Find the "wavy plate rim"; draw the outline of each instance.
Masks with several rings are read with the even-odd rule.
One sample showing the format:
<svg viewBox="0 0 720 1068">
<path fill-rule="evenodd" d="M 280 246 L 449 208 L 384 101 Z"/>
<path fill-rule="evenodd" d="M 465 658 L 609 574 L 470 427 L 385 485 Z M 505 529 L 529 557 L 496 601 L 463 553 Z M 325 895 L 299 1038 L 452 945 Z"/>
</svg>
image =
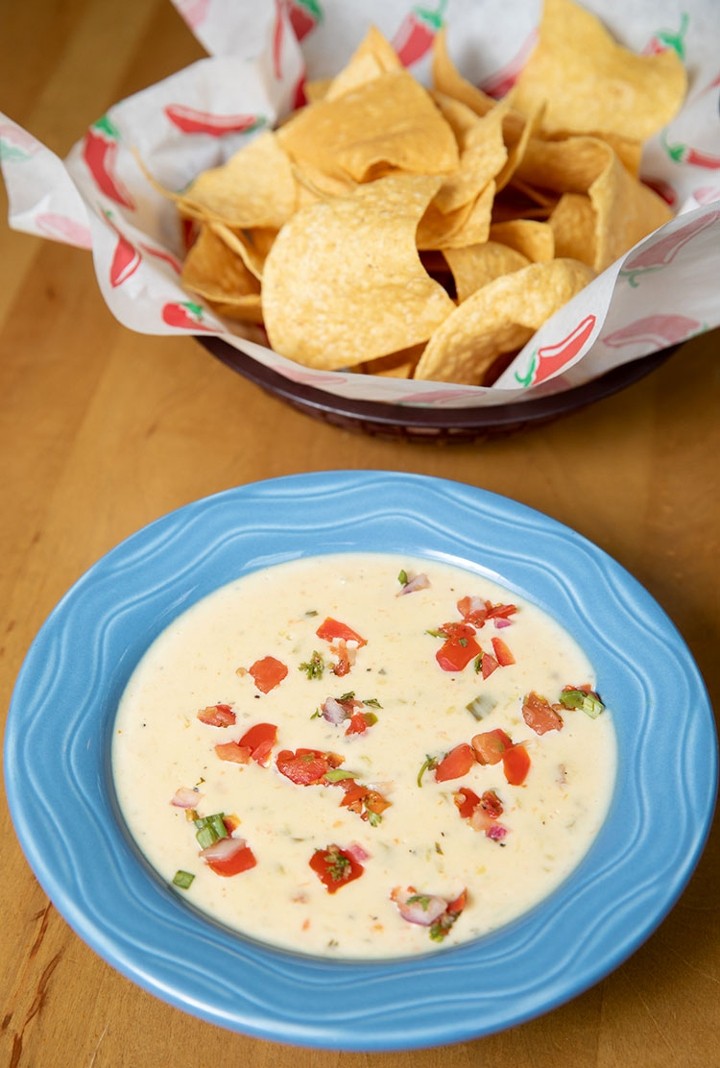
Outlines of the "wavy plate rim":
<svg viewBox="0 0 720 1068">
<path fill-rule="evenodd" d="M 189 503 L 148 524 L 104 555 L 69 589 L 47 618 L 27 653 L 13 692 L 5 737 L 5 780 L 10 811 L 22 848 L 42 887 L 74 931 L 119 972 L 162 1000 L 210 1023 L 258 1037 L 301 1046 L 377 1052 L 438 1046 L 491 1034 L 551 1010 L 599 981 L 635 951 L 672 909 L 692 874 L 706 841 L 717 793 L 717 735 L 704 682 L 681 635 L 664 611 L 634 577 L 597 546 L 570 528 L 526 505 L 470 485 L 430 476 L 384 471 L 328 471 L 253 482 Z M 555 893 L 524 916 L 475 942 L 427 956 L 388 962 L 328 961 L 284 952 L 238 936 L 202 917 L 165 886 L 140 855 L 122 822 L 111 782 L 110 749 L 114 712 L 125 682 L 148 644 L 180 611 L 224 582 L 275 559 L 363 549 L 401 552 L 456 562 L 515 589 L 561 619 L 594 661 L 600 690 L 615 714 L 620 767 L 609 815 L 587 856 Z M 683 747 L 661 711 L 670 701 L 685 719 Z M 674 805 L 676 835 L 660 835 L 662 801 Z M 690 788 L 684 770 L 691 760 L 695 774 Z M 641 662 L 627 662 L 628 643 Z M 659 768 L 664 773 L 663 798 L 659 798 Z M 668 769 L 677 771 L 668 787 Z"/>
</svg>

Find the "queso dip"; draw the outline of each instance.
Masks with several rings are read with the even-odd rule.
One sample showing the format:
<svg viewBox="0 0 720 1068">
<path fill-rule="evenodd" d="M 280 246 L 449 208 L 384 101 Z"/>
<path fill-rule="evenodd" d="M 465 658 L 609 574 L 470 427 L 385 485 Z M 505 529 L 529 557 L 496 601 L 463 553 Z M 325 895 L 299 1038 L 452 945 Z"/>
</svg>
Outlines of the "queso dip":
<svg viewBox="0 0 720 1068">
<path fill-rule="evenodd" d="M 118 710 L 113 743 L 113 769 L 118 798 L 130 832 L 153 867 L 189 901 L 219 922 L 266 943 L 311 954 L 349 958 L 399 957 L 464 943 L 511 921 L 545 898 L 583 858 L 603 822 L 613 790 L 616 756 L 613 720 L 596 692 L 592 666 L 574 640 L 545 612 L 480 574 L 440 561 L 383 554 L 348 553 L 302 559 L 259 570 L 214 592 L 178 618 L 155 640 L 130 679 Z"/>
</svg>

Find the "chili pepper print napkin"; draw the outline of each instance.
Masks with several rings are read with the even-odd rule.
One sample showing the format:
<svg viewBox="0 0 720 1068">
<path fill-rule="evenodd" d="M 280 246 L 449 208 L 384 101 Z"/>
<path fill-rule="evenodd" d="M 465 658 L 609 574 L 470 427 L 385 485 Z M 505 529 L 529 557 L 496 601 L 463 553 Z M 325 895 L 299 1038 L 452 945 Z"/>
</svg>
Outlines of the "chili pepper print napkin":
<svg viewBox="0 0 720 1068">
<path fill-rule="evenodd" d="M 421 5 L 402 0 L 280 0 L 263 6 L 248 0 L 172 0 L 209 57 L 115 106 L 83 133 L 65 160 L 60 159 L 7 116 L 0 115 L 0 162 L 10 201 L 9 222 L 13 228 L 92 250 L 100 291 L 114 315 L 128 328 L 150 334 L 214 334 L 289 379 L 349 398 L 444 407 L 503 404 L 585 383 L 617 365 L 683 341 L 720 323 L 720 58 L 720 6 L 713 0 L 690 0 L 681 7 L 669 0 L 633 7 L 616 0 L 586 2 L 621 43 L 641 53 L 674 47 L 687 67 L 690 88 L 682 112 L 646 147 L 640 174 L 674 208 L 675 217 L 604 271 L 538 330 L 492 387 L 477 387 L 305 368 L 269 350 L 262 335 L 221 320 L 178 284 L 183 248 L 174 206 L 148 182 L 148 172 L 167 188 L 180 189 L 201 171 L 224 162 L 249 138 L 274 124 L 301 102 L 304 80 L 329 77 L 345 64 L 372 23 L 388 38 L 413 76 L 428 84 L 433 37 L 445 25 L 452 58 L 465 77 L 491 95 L 501 96 L 511 88 L 534 46 L 540 14 L 539 0 L 425 0 Z"/>
</svg>

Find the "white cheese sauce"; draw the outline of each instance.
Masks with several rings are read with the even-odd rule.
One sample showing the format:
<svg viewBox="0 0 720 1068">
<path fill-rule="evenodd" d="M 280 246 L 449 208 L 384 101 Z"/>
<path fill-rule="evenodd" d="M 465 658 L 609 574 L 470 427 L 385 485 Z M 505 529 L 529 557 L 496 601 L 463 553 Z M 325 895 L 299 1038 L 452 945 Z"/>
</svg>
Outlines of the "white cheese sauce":
<svg viewBox="0 0 720 1068">
<path fill-rule="evenodd" d="M 523 718 L 523 698 L 532 690 L 556 705 L 563 687 L 595 686 L 592 667 L 575 641 L 542 610 L 477 573 L 442 562 L 384 554 L 351 553 L 309 558 L 260 570 L 214 592 L 178 618 L 154 642 L 131 677 L 118 709 L 113 744 L 113 773 L 120 806 L 133 838 L 159 875 L 171 883 L 178 869 L 195 876 L 189 888 L 176 891 L 220 923 L 268 944 L 317 955 L 356 958 L 402 957 L 466 942 L 510 922 L 546 897 L 580 863 L 604 820 L 612 794 L 616 763 L 615 735 L 609 710 L 592 719 L 581 710 L 561 708 L 562 727 L 539 735 Z M 507 623 L 489 618 L 473 636 L 484 651 L 494 653 L 492 638 L 501 638 L 515 662 L 497 667 L 485 680 L 475 659 L 460 671 L 443 670 L 436 657 L 445 637 L 431 633 L 449 622 L 463 622 L 457 602 L 467 596 L 517 607 Z M 278 770 L 277 753 L 309 748 L 342 756 L 340 767 L 391 803 L 377 819 L 341 806 L 346 791 L 340 783 L 300 785 Z M 197 818 L 220 812 L 237 820 L 232 836 L 244 838 L 257 864 L 229 878 L 215 873 L 201 856 L 191 812 L 172 803 L 179 788 L 195 788 Z M 458 778 L 437 782 L 432 762 L 480 733 L 500 729 L 526 750 L 531 764 L 522 785 L 509 783 L 502 763 L 473 765 Z M 455 902 L 465 893 L 463 909 L 444 930 L 409 922 L 391 895 L 395 889 Z M 214 746 L 239 739 L 256 723 L 275 724 L 278 736 L 266 764 L 220 760 Z M 329 891 L 309 863 L 315 851 L 334 845 L 360 859 L 362 875 Z M 364 639 L 346 676 L 332 674 L 339 657 L 315 632 L 327 617 L 343 622 Z M 320 713 L 324 701 L 351 693 L 364 704 L 353 709 L 378 718 L 362 733 L 346 735 L 349 720 L 332 724 Z M 461 787 L 480 797 L 493 790 L 503 813 L 478 828 L 459 811 Z M 265 694 L 246 669 L 268 655 L 287 665 L 287 677 Z M 224 728 L 199 721 L 198 710 L 218 704 L 230 706 L 236 722 Z M 429 586 L 403 594 L 400 573 L 428 576 Z M 320 678 L 310 678 L 304 668 L 318 652 L 326 668 Z M 481 719 L 466 707 L 482 694 Z M 489 837 L 486 826 L 502 829 Z"/>
</svg>

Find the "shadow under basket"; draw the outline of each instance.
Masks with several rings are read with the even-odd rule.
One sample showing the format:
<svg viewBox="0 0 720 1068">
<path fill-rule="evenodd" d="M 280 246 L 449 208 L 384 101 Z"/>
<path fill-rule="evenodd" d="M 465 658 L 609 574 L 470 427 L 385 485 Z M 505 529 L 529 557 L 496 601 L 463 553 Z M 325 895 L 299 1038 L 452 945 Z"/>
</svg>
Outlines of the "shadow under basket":
<svg viewBox="0 0 720 1068">
<path fill-rule="evenodd" d="M 302 384 L 294 382 L 216 337 L 197 337 L 200 344 L 222 362 L 265 391 L 311 417 L 340 428 L 379 437 L 423 443 L 437 444 L 477 442 L 535 427 L 572 413 L 622 390 L 648 375 L 675 353 L 680 346 L 674 346 L 621 365 L 592 381 L 557 394 L 530 400 L 485 408 L 469 407 L 446 409 L 410 406 L 345 398 Z"/>
</svg>

